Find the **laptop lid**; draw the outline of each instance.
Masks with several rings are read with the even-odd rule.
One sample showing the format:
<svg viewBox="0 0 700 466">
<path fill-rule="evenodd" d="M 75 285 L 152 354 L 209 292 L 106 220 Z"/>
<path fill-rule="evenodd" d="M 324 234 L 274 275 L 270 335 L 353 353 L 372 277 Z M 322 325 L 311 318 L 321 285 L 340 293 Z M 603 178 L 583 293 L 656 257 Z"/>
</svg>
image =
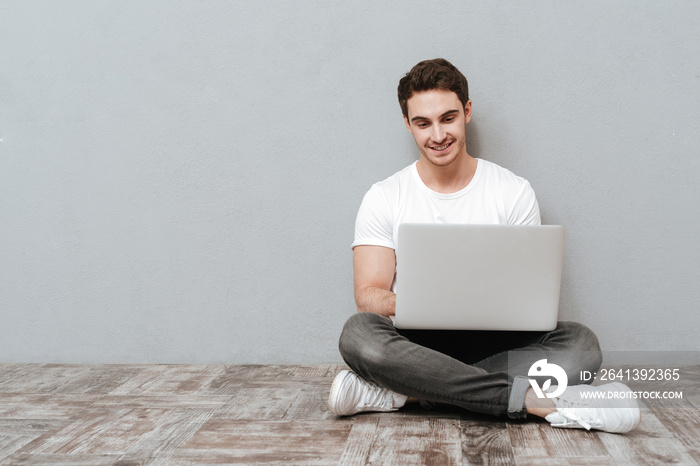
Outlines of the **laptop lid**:
<svg viewBox="0 0 700 466">
<path fill-rule="evenodd" d="M 396 302 L 395 327 L 407 329 L 507 330 L 547 331 L 555 329 L 557 322 L 561 276 L 563 261 L 564 230 L 563 226 L 529 226 L 437 224 L 402 224 L 399 228 L 397 249 Z"/>
</svg>

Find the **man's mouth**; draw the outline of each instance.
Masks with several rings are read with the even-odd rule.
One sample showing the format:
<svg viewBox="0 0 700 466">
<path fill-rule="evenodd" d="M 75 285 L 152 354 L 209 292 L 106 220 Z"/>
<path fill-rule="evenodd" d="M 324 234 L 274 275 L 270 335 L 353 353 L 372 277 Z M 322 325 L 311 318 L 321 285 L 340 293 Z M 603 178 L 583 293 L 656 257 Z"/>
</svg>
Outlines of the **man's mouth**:
<svg viewBox="0 0 700 466">
<path fill-rule="evenodd" d="M 431 150 L 432 149 L 436 151 L 443 151 L 450 147 L 452 143 L 452 142 L 439 146 L 431 146 Z"/>
</svg>

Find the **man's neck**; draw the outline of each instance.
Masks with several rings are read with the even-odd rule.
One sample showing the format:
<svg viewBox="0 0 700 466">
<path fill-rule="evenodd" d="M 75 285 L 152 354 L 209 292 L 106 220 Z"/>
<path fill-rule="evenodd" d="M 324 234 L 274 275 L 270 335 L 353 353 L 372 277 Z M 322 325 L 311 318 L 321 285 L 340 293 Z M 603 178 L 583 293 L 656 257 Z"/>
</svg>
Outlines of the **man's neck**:
<svg viewBox="0 0 700 466">
<path fill-rule="evenodd" d="M 422 156 L 418 161 L 417 166 L 418 174 L 425 185 L 432 190 L 444 194 L 451 194 L 459 191 L 465 188 L 472 180 L 476 171 L 477 164 L 477 160 L 465 152 L 462 156 L 458 157 L 454 162 L 447 166 L 443 167 L 435 166 Z"/>
</svg>

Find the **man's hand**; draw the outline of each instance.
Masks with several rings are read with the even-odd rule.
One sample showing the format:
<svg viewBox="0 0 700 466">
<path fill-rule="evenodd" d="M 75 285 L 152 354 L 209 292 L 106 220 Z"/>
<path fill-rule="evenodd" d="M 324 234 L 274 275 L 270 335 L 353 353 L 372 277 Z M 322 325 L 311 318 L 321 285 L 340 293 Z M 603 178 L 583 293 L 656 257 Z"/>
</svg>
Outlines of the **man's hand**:
<svg viewBox="0 0 700 466">
<path fill-rule="evenodd" d="M 373 312 L 387 317 L 395 314 L 395 295 L 391 290 L 396 268 L 396 258 L 394 249 L 379 246 L 356 246 L 353 251 L 354 279 L 354 289 L 357 308 L 359 312 Z"/>
</svg>

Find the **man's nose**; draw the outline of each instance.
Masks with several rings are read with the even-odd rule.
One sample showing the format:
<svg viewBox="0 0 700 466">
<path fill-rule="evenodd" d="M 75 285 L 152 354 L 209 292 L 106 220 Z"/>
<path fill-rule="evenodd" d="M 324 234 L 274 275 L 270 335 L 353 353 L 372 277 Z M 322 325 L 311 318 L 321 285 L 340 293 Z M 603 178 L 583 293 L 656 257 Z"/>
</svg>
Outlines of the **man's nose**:
<svg viewBox="0 0 700 466">
<path fill-rule="evenodd" d="M 433 133 L 431 137 L 433 138 L 434 142 L 442 142 L 442 141 L 445 137 L 445 132 L 441 125 L 437 124 L 433 126 Z"/>
</svg>

